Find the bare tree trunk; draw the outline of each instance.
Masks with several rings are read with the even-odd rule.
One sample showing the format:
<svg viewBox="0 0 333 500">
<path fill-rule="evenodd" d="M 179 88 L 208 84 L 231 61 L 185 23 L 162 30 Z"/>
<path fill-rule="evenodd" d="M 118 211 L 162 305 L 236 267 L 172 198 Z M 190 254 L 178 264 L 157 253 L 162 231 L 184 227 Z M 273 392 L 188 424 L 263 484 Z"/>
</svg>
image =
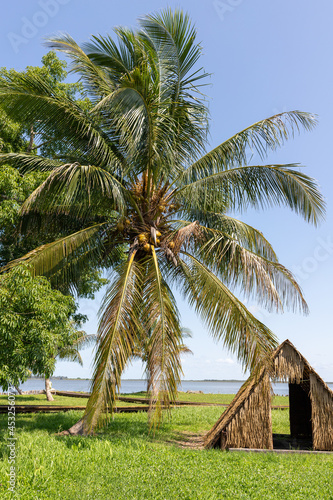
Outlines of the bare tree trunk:
<svg viewBox="0 0 333 500">
<path fill-rule="evenodd" d="M 17 386 L 15 384 L 15 388 L 18 394 L 21 395 L 23 394 L 22 390 Z"/>
<path fill-rule="evenodd" d="M 48 401 L 54 401 L 54 399 L 51 392 L 51 383 L 49 378 L 45 378 L 45 388 L 46 396 Z"/>
</svg>

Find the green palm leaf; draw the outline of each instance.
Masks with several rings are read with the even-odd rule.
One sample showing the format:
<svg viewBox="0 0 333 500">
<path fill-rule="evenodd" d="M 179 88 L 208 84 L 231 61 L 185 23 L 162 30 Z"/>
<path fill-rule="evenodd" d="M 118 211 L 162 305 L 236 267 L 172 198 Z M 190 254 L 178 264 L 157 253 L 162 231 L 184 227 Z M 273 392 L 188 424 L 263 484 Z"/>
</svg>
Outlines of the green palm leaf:
<svg viewBox="0 0 333 500">
<path fill-rule="evenodd" d="M 95 359 L 95 366 L 91 388 L 91 394 L 84 415 L 84 425 L 87 432 L 91 432 L 101 420 L 101 413 L 108 406 L 113 413 L 116 397 L 116 389 L 120 387 L 120 377 L 130 357 L 133 353 L 136 342 L 139 320 L 135 313 L 139 310 L 141 300 L 140 289 L 140 271 L 134 260 L 136 251 L 134 250 L 126 263 L 119 270 L 119 274 L 110 287 L 101 308 L 102 312 L 98 333 L 98 340 Z"/>
<path fill-rule="evenodd" d="M 35 171 L 39 171 L 44 172 L 51 171 L 62 165 L 62 164 L 59 160 L 44 158 L 43 157 L 29 154 L 17 153 L 9 153 L 5 154 L 0 154 L 0 165 L 11 165 L 17 169 L 24 174 L 29 173 Z"/>
<path fill-rule="evenodd" d="M 29 263 L 33 268 L 36 275 L 44 275 L 50 277 L 57 277 L 61 281 L 74 281 L 79 278 L 82 264 L 87 260 L 100 262 L 103 248 L 103 228 L 105 231 L 110 223 L 102 223 L 90 227 L 68 236 L 59 239 L 54 242 L 43 245 L 25 255 L 21 258 L 11 262 L 1 270 L 6 271 L 17 265 L 24 263 Z"/>
<path fill-rule="evenodd" d="M 192 165 L 184 172 L 183 177 L 186 183 L 217 173 L 232 167 L 239 167 L 247 164 L 248 152 L 249 149 L 251 157 L 254 150 L 263 160 L 269 150 L 274 150 L 282 145 L 288 139 L 294 136 L 295 131 L 299 132 L 301 127 L 307 130 L 313 129 L 316 124 L 316 119 L 313 114 L 297 111 L 292 111 L 278 114 L 255 123 L 227 140 L 206 154 Z"/>
<path fill-rule="evenodd" d="M 276 254 L 272 246 L 260 231 L 253 227 L 233 217 L 223 214 L 200 210 L 191 209 L 186 215 L 191 220 L 196 221 L 201 225 L 203 242 L 207 242 L 208 239 L 213 238 L 215 233 L 217 239 L 224 237 L 227 240 L 236 241 L 243 247 L 262 257 L 274 262 L 278 262 Z"/>
<path fill-rule="evenodd" d="M 277 340 L 274 334 L 262 323 L 253 316 L 246 308 L 215 275 L 201 262 L 187 252 L 182 252 L 188 262 L 181 261 L 181 275 L 179 272 L 176 278 L 182 282 L 182 290 L 185 296 L 204 322 L 215 339 L 222 341 L 227 349 L 236 354 L 237 358 L 242 364 L 245 369 L 253 370 L 258 362 L 264 362 L 269 354 L 277 345 Z"/>
<path fill-rule="evenodd" d="M 178 190 L 174 195 L 174 199 L 181 201 L 184 207 L 199 208 L 209 211 L 213 207 L 217 205 L 222 211 L 230 210 L 243 211 L 249 207 L 260 208 L 266 208 L 270 206 L 276 206 L 285 205 L 304 217 L 309 222 L 316 224 L 323 218 L 325 205 L 322 197 L 318 191 L 316 181 L 293 168 L 297 165 L 267 165 L 265 166 L 249 166 L 233 168 L 216 173 L 190 183 Z"/>
<path fill-rule="evenodd" d="M 106 73 L 94 63 L 79 45 L 75 41 L 70 35 L 66 34 L 58 37 L 52 37 L 47 40 L 46 45 L 52 49 L 65 53 L 72 60 L 72 66 L 71 68 L 72 72 L 79 73 L 84 82 L 86 87 L 90 90 L 92 94 L 96 94 L 104 96 L 109 94 L 110 90 L 112 90 L 114 86 L 112 82 Z"/>
<path fill-rule="evenodd" d="M 152 258 L 148 264 L 150 268 L 146 280 L 146 286 L 144 290 L 144 300 L 145 308 L 143 316 L 146 330 L 150 332 L 148 348 L 147 370 L 149 374 L 149 382 L 148 391 L 151 391 L 151 402 L 150 406 L 151 420 L 151 425 L 156 426 L 161 417 L 161 405 L 169 406 L 171 401 L 176 400 L 177 390 L 182 372 L 180 360 L 180 347 L 182 343 L 182 335 L 179 318 L 179 314 L 171 291 L 162 277 L 155 250 L 152 248 Z"/>
<path fill-rule="evenodd" d="M 92 122 L 87 113 L 65 94 L 55 94 L 54 89 L 36 75 L 19 75 L 13 79 L 0 77 L 0 102 L 6 112 L 11 118 L 19 122 L 32 123 L 38 120 L 42 122 L 38 126 L 46 135 L 56 127 L 59 139 L 64 138 L 73 149 L 83 150 L 85 154 L 93 157 L 96 163 L 102 162 L 112 166 L 114 171 L 121 168 L 122 158 L 120 153 L 101 130 L 99 130 L 97 124 Z"/>
<path fill-rule="evenodd" d="M 93 345 L 96 343 L 97 337 L 94 333 L 89 335 L 82 331 L 75 331 L 76 339 L 72 341 L 72 344 L 60 348 L 57 355 L 58 359 L 67 361 L 76 362 L 83 366 L 83 361 L 80 352 L 80 350 Z"/>
<path fill-rule="evenodd" d="M 87 210 L 91 204 L 92 198 L 104 199 L 108 199 L 110 210 L 117 210 L 123 213 L 125 202 L 124 197 L 125 191 L 122 185 L 117 179 L 104 169 L 91 165 L 81 165 L 78 163 L 62 165 L 53 170 L 48 177 L 30 196 L 25 202 L 21 209 L 21 214 L 24 215 L 37 208 L 43 213 L 52 212 L 68 212 L 73 205 L 77 204 L 76 213 L 78 216 L 82 210 Z"/>
<path fill-rule="evenodd" d="M 269 310 L 283 310 L 283 305 L 294 311 L 300 310 L 301 312 L 308 313 L 308 307 L 305 301 L 300 288 L 291 272 L 275 260 L 270 260 L 256 252 L 241 245 L 237 239 L 237 234 L 233 237 L 222 231 L 214 229 L 202 228 L 201 238 L 195 246 L 200 259 L 226 284 L 242 292 L 245 297 L 253 298 L 260 304 Z"/>
</svg>

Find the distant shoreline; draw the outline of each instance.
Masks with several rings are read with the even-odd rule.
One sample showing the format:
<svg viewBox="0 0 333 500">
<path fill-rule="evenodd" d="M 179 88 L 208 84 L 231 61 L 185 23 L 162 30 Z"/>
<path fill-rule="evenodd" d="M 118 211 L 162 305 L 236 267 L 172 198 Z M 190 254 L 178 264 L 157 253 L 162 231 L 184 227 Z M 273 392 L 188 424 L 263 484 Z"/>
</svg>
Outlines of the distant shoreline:
<svg viewBox="0 0 333 500">
<path fill-rule="evenodd" d="M 189 382 L 241 382 L 245 382 L 245 380 L 235 379 L 182 379 L 182 381 Z M 54 380 L 92 380 L 89 378 L 79 378 L 81 377 L 74 378 L 63 376 L 51 376 L 50 378 Z M 122 379 L 122 381 L 131 382 L 142 381 L 146 382 L 147 380 L 148 379 L 143 379 L 139 378 L 141 379 Z M 28 380 L 44 380 L 44 377 L 41 377 L 38 376 L 34 377 L 29 377 Z"/>
<path fill-rule="evenodd" d="M 233 379 L 184 379 L 180 382 L 212 382 L 221 383 L 228 382 L 243 383 L 247 380 Z M 76 378 L 72 378 L 64 376 L 52 376 L 51 379 L 54 380 L 78 380 L 87 381 L 92 380 L 89 378 L 82 378 L 78 377 Z M 142 381 L 146 382 L 146 379 L 122 379 L 123 382 L 133 382 Z M 40 377 L 36 376 L 37 377 L 29 377 L 28 380 L 40 380 L 38 379 L 44 380 L 44 377 Z M 277 380 L 276 384 L 283 384 L 286 382 L 278 381 Z M 333 384 L 333 382 L 327 381 L 326 384 Z"/>
</svg>

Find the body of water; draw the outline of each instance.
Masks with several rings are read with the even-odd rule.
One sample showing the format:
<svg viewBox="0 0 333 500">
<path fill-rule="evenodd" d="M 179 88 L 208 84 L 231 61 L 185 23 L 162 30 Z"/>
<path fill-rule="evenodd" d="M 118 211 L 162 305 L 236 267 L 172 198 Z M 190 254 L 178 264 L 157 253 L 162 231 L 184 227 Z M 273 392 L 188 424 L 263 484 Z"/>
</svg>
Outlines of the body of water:
<svg viewBox="0 0 333 500">
<path fill-rule="evenodd" d="M 202 391 L 203 393 L 226 394 L 236 394 L 243 383 L 243 381 L 221 381 L 200 380 L 196 381 L 182 381 L 179 390 L 184 392 L 189 391 Z M 89 392 L 90 380 L 84 379 L 51 379 L 53 388 L 60 391 Z M 132 393 L 144 391 L 146 390 L 146 380 L 123 380 L 121 386 L 121 393 Z M 40 390 L 44 389 L 44 380 L 42 379 L 31 378 L 19 387 L 24 391 L 33 390 Z M 278 383 L 273 385 L 275 395 L 288 396 L 288 383 Z M 333 390 L 333 384 L 329 383 L 329 387 Z"/>
</svg>

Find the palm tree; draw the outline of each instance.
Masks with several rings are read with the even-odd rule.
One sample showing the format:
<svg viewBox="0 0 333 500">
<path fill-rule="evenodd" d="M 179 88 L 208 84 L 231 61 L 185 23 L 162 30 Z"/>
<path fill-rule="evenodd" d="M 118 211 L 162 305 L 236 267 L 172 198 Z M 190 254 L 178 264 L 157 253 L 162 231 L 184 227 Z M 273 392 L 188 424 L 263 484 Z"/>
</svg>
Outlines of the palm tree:
<svg viewBox="0 0 333 500">
<path fill-rule="evenodd" d="M 24 203 L 21 212 L 23 218 L 33 222 L 37 216 L 46 222 L 58 218 L 81 221 L 82 230 L 36 249 L 12 264 L 28 260 L 37 272 L 75 285 L 86 262 L 113 270 L 112 279 L 102 304 L 90 397 L 83 420 L 84 432 L 91 432 L 102 419 L 102 413 L 106 406 L 113 410 L 123 370 L 134 355 L 138 340 L 149 336 L 150 347 L 146 362 L 150 378 L 153 423 L 159 418 L 161 406 L 175 398 L 182 371 L 179 354 L 182 341 L 180 317 L 173 291 L 177 287 L 205 323 L 211 334 L 237 356 L 245 369 L 253 369 L 262 362 L 277 344 L 275 335 L 250 312 L 231 290 L 242 290 L 245 297 L 253 297 L 270 310 L 282 311 L 283 307 L 307 312 L 307 305 L 293 276 L 278 260 L 272 247 L 260 231 L 231 216 L 231 212 L 241 212 L 250 207 L 261 208 L 278 205 L 288 206 L 310 223 L 317 224 L 324 212 L 324 203 L 314 180 L 299 171 L 297 165 L 249 165 L 247 157 L 255 151 L 263 158 L 300 129 L 311 130 L 316 121 L 313 115 L 297 111 L 282 113 L 259 121 L 207 152 L 208 112 L 202 90 L 207 74 L 197 66 L 202 47 L 195 41 L 196 32 L 184 12 L 166 10 L 161 13 L 142 17 L 138 31 L 122 28 L 115 28 L 116 42 L 109 36 L 94 37 L 81 48 L 68 34 L 48 41 L 51 48 L 64 52 L 72 61 L 72 70 L 79 75 L 93 106 L 89 112 L 67 96 L 58 94 L 38 77 L 26 76 L 17 81 L 1 78 L 0 101 L 10 117 L 32 123 L 38 119 L 44 134 L 55 129 L 70 151 L 67 156 L 51 159 L 29 154 L 7 154 L 1 156 L 1 161 L 15 166 L 23 173 L 37 170 L 50 172 L 49 176 Z"/>
<path fill-rule="evenodd" d="M 73 321 L 73 329 L 71 337 L 68 340 L 68 344 L 63 344 L 57 348 L 54 358 L 67 361 L 76 362 L 83 366 L 83 361 L 80 352 L 80 350 L 88 347 L 95 343 L 98 337 L 94 334 L 88 334 L 84 331 L 75 329 L 75 325 Z M 53 401 L 54 399 L 51 392 L 51 383 L 50 378 L 52 374 L 48 373 L 45 376 L 45 389 L 46 397 L 48 401 Z"/>
<path fill-rule="evenodd" d="M 151 328 L 149 332 L 141 330 L 142 336 L 137 335 L 137 346 L 133 350 L 133 358 L 139 358 L 144 364 L 146 368 L 147 386 L 147 395 L 151 388 L 154 392 L 154 378 L 152 373 L 150 373 L 149 368 L 150 364 L 148 362 L 150 358 L 151 354 L 150 352 L 153 346 L 151 339 L 155 328 Z M 180 356 L 183 354 L 193 354 L 189 347 L 183 342 L 179 342 L 178 345 L 178 353 L 177 351 L 178 362 L 180 362 Z M 192 336 L 191 330 L 187 328 L 181 328 L 182 339 L 191 338 Z"/>
</svg>

